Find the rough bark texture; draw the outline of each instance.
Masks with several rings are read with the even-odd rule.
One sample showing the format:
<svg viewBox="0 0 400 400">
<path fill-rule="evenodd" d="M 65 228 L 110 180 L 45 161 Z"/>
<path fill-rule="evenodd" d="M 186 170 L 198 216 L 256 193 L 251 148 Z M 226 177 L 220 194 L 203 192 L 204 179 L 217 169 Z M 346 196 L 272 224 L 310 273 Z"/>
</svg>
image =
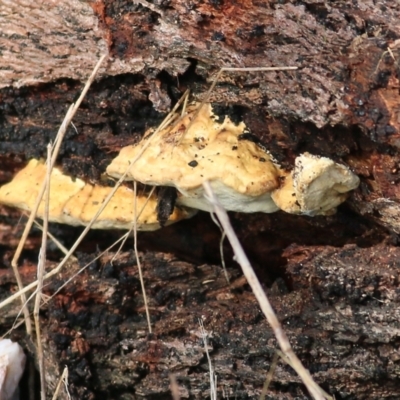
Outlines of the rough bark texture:
<svg viewBox="0 0 400 400">
<path fill-rule="evenodd" d="M 290 168 L 296 155 L 307 150 L 349 164 L 361 178 L 361 186 L 335 216 L 310 218 L 277 213 L 270 215 L 232 215 L 233 225 L 261 279 L 296 352 L 318 382 L 337 399 L 395 399 L 400 397 L 399 253 L 400 215 L 399 163 L 400 103 L 400 6 L 394 1 L 216 1 L 155 0 L 152 4 L 131 1 L 51 2 L 2 1 L 0 14 L 0 184 L 9 180 L 28 158 L 44 156 L 47 142 L 53 139 L 68 106 L 73 101 L 100 55 L 108 51 L 109 57 L 79 111 L 63 145 L 59 160 L 65 172 L 96 182 L 121 147 L 136 142 L 147 126 L 155 126 L 187 87 L 195 98 L 202 98 L 219 67 L 298 66 L 298 71 L 284 72 L 226 73 L 210 97 L 223 111 L 244 119 L 251 131 L 285 167 Z M 153 233 L 140 234 L 139 243 L 154 331 L 148 336 L 136 261 L 128 243 L 112 263 L 113 252 L 100 258 L 58 292 L 61 285 L 102 250 L 108 247 L 120 232 L 92 232 L 78 250 L 78 260 L 47 284 L 45 294 L 55 295 L 42 312 L 48 384 L 51 393 L 65 364 L 69 367 L 70 392 L 73 399 L 170 399 L 170 374 L 176 377 L 182 398 L 206 398 L 209 394 L 208 364 L 198 322 L 201 318 L 209 334 L 208 347 L 218 378 L 219 395 L 234 398 L 258 398 L 278 345 L 225 243 L 224 250 L 232 285 L 228 286 L 219 264 L 219 231 L 205 213 L 194 218 Z M 19 212 L 2 207 L 0 221 L 0 294 L 3 299 L 17 289 L 9 263 L 23 228 Z M 267 398 L 282 399 L 308 398 L 304 387 L 289 366 L 278 364 Z M 34 280 L 41 233 L 34 231 L 25 248 L 20 267 L 25 284 Z M 70 247 L 80 230 L 53 224 L 51 230 L 65 245 Z M 0 315 L 3 331 L 10 328 L 20 306 L 16 302 Z M 61 254 L 50 244 L 48 268 L 54 267 Z M 25 340 L 22 328 L 13 333 L 15 339 Z M 31 349 L 30 340 L 25 338 L 26 348 Z"/>
</svg>

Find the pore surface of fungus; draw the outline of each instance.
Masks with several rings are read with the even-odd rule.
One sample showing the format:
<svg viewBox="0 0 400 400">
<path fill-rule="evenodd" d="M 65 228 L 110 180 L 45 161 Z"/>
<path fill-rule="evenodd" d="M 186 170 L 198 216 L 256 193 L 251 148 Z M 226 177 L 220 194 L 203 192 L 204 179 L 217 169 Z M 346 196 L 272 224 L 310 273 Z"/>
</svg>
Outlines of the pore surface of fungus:
<svg viewBox="0 0 400 400">
<path fill-rule="evenodd" d="M 324 157 L 315 156 L 308 153 L 304 153 L 296 158 L 294 170 L 286 177 L 282 187 L 272 193 L 272 198 L 279 208 L 289 213 L 309 215 L 330 215 L 334 213 L 338 205 L 345 201 L 350 191 L 358 187 L 359 183 L 359 177 L 351 172 L 349 168 L 343 165 L 339 164 L 328 158 Z"/>
<path fill-rule="evenodd" d="M 51 173 L 49 209 L 49 220 L 53 222 L 64 223 L 71 225 L 87 225 L 95 215 L 113 188 L 89 184 L 79 179 L 74 179 L 62 173 L 58 168 L 54 168 Z M 31 160 L 26 167 L 17 174 L 12 181 L 0 188 L 0 203 L 28 211 L 32 210 L 41 187 L 46 175 L 46 165 L 38 160 Z M 128 229 L 132 226 L 135 216 L 135 198 L 134 191 L 122 185 L 116 192 L 92 226 L 99 229 Z M 136 209 L 138 215 L 137 226 L 138 230 L 151 230 L 158 229 L 160 225 L 157 220 L 157 200 L 156 196 L 137 195 L 136 200 Z M 195 212 L 177 207 L 166 222 L 168 224 L 190 217 Z M 44 200 L 42 200 L 37 213 L 38 218 L 43 218 L 45 210 Z"/>
<path fill-rule="evenodd" d="M 271 192 L 279 187 L 279 168 L 268 153 L 252 142 L 244 139 L 245 123 L 234 124 L 227 116 L 221 123 L 217 121 L 210 104 L 204 104 L 196 116 L 198 104 L 189 105 L 186 115 L 177 122 L 162 130 L 152 137 L 148 133 L 138 144 L 123 148 L 107 169 L 107 174 L 118 178 L 128 170 L 127 179 L 136 180 L 145 184 L 161 186 L 175 186 L 181 194 L 177 200 L 178 204 L 204 210 L 210 210 L 210 205 L 204 196 L 203 181 L 209 181 L 220 202 L 228 210 L 243 212 L 273 212 L 278 209 L 271 197 Z M 133 165 L 129 168 L 130 162 L 140 156 Z M 152 142 L 147 144 L 148 139 Z"/>
</svg>

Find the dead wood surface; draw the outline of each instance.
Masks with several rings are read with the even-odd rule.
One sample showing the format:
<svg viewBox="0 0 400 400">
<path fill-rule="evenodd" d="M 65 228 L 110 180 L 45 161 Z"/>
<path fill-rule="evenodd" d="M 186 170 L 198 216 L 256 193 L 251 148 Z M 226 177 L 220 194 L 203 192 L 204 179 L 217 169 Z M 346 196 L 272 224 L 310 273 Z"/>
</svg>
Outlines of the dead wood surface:
<svg viewBox="0 0 400 400">
<path fill-rule="evenodd" d="M 309 218 L 286 215 L 232 215 L 235 228 L 268 293 L 297 354 L 319 383 L 337 399 L 395 399 L 400 397 L 398 234 L 400 230 L 399 106 L 400 8 L 397 2 L 348 1 L 258 2 L 156 0 L 149 7 L 129 1 L 1 2 L 0 12 L 0 182 L 7 182 L 29 158 L 44 156 L 47 142 L 55 137 L 59 123 L 101 54 L 109 52 L 108 60 L 74 120 L 61 151 L 59 162 L 65 172 L 96 182 L 121 147 L 136 142 L 147 126 L 155 126 L 187 87 L 195 98 L 202 98 L 219 67 L 299 66 L 298 72 L 226 73 L 211 97 L 217 111 L 244 119 L 254 136 L 288 169 L 297 154 L 307 151 L 347 163 L 362 178 L 360 187 L 334 217 Z M 220 395 L 233 398 L 259 398 L 277 343 L 233 260 L 229 246 L 223 246 L 233 287 L 228 287 L 219 264 L 219 231 L 204 212 L 192 219 L 153 233 L 141 233 L 139 242 L 154 329 L 153 335 L 148 336 L 131 240 L 112 264 L 110 252 L 60 291 L 42 313 L 50 390 L 66 364 L 69 368 L 70 391 L 73 399 L 99 399 L 170 398 L 170 373 L 176 376 L 183 398 L 206 398 L 209 394 L 208 368 L 198 322 L 199 317 L 210 334 L 209 347 L 218 378 Z M 19 212 L 1 207 L 0 218 L 0 292 L 2 300 L 17 289 L 9 265 L 24 224 Z M 308 398 L 303 386 L 289 366 L 279 363 L 267 399 Z M 79 248 L 78 256 L 81 267 L 119 236 L 118 232 L 93 232 Z M 25 284 L 35 279 L 40 236 L 36 230 L 28 241 L 20 264 Z M 53 224 L 51 231 L 69 247 L 80 230 Z M 80 267 L 74 264 L 44 287 L 49 296 Z M 3 331 L 10 328 L 19 308 L 17 302 L 0 315 Z M 51 245 L 48 268 L 53 267 L 61 255 Z M 13 338 L 24 340 L 23 330 L 16 330 Z"/>
</svg>

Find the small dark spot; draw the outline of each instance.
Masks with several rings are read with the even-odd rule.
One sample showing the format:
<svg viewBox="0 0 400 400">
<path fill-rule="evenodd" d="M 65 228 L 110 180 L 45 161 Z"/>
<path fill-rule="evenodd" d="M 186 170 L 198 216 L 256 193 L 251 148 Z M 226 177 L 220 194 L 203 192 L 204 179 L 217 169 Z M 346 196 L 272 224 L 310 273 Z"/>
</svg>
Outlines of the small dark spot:
<svg viewBox="0 0 400 400">
<path fill-rule="evenodd" d="M 250 33 L 250 36 L 253 37 L 259 37 L 265 34 L 264 27 L 263 25 L 255 25 Z"/>
<path fill-rule="evenodd" d="M 262 157 L 260 157 L 259 160 L 261 162 L 266 162 L 266 159 Z"/>
<path fill-rule="evenodd" d="M 146 36 L 147 34 L 148 36 L 148 32 L 147 32 L 143 30 L 138 30 L 140 31 L 137 31 L 136 35 L 140 38 L 142 38 Z"/>
<path fill-rule="evenodd" d="M 221 42 L 225 41 L 225 35 L 221 32 L 214 32 L 212 36 L 211 35 L 211 40 L 213 41 L 217 41 Z"/>
<path fill-rule="evenodd" d="M 195 142 L 199 142 L 201 140 L 197 137 L 195 137 L 194 140 Z"/>
<path fill-rule="evenodd" d="M 93 201 L 92 203 L 93 205 L 97 205 L 100 203 L 97 201 Z"/>
<path fill-rule="evenodd" d="M 37 48 L 37 49 L 45 52 L 48 53 L 49 51 L 47 47 L 42 45 L 37 44 L 33 47 Z"/>
<path fill-rule="evenodd" d="M 396 133 L 396 129 L 394 127 L 390 125 L 386 125 L 385 128 L 385 132 L 388 136 L 389 135 Z"/>
<path fill-rule="evenodd" d="M 241 37 L 243 33 L 242 29 L 237 29 L 235 32 L 236 35 L 240 37 Z"/>
<path fill-rule="evenodd" d="M 115 46 L 115 50 L 119 57 L 122 58 L 125 54 L 129 47 L 129 43 L 124 41 L 120 43 L 119 43 Z"/>
<path fill-rule="evenodd" d="M 236 146 L 232 146 L 232 149 L 233 151 L 238 149 L 238 147 Z"/>
<path fill-rule="evenodd" d="M 305 57 L 301 55 L 296 59 L 296 62 L 300 63 L 304 61 Z"/>
<path fill-rule="evenodd" d="M 198 163 L 196 160 L 194 160 L 190 162 L 189 161 L 188 165 L 194 168 L 195 167 L 199 164 Z"/>
<path fill-rule="evenodd" d="M 224 1 L 222 0 L 210 0 L 210 4 L 216 8 L 218 8 L 224 4 Z"/>
</svg>

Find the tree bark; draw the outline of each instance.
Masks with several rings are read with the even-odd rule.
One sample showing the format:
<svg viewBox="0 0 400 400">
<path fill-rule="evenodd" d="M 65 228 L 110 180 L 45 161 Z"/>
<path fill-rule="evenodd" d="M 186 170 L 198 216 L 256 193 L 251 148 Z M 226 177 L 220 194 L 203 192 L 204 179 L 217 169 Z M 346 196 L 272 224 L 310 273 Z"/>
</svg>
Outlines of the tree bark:
<svg viewBox="0 0 400 400">
<path fill-rule="evenodd" d="M 318 2 L 235 1 L 114 1 L 26 2 L 18 1 L 0 3 L 0 184 L 8 181 L 30 158 L 44 157 L 47 143 L 54 138 L 65 113 L 101 54 L 109 55 L 65 138 L 58 162 L 66 173 L 93 182 L 100 181 L 106 167 L 122 146 L 137 142 L 147 127 L 155 126 L 188 87 L 194 99 L 202 99 L 220 67 L 298 66 L 298 71 L 225 73 L 209 100 L 245 121 L 250 130 L 284 167 L 291 168 L 295 156 L 306 151 L 348 164 L 361 178 L 361 185 L 334 216 L 313 218 L 283 214 L 231 215 L 234 227 L 265 288 L 298 356 L 323 388 L 338 399 L 394 399 L 400 397 L 399 308 L 399 247 L 400 222 L 399 115 L 400 5 L 391 1 Z M 80 247 L 77 261 L 49 282 L 44 293 L 55 296 L 41 313 L 49 393 L 53 391 L 64 364 L 69 367 L 69 389 L 73 399 L 141 399 L 171 398 L 171 374 L 176 378 L 181 398 L 203 399 L 209 396 L 208 364 L 198 321 L 202 320 L 208 335 L 208 349 L 217 375 L 219 396 L 258 399 L 278 345 L 226 244 L 223 248 L 232 285 L 227 285 L 220 263 L 220 232 L 205 212 L 194 218 L 156 232 L 139 234 L 139 246 L 154 333 L 148 335 L 136 261 L 129 242 L 112 262 L 115 250 L 101 257 L 58 292 L 59 287 L 102 250 L 106 249 L 120 232 L 92 232 Z M 2 300 L 17 289 L 9 263 L 23 228 L 19 212 L 2 206 L 0 216 L 1 253 L 0 292 Z M 266 398 L 283 399 L 307 398 L 307 391 L 289 366 L 279 362 Z M 25 284 L 34 281 L 41 233 L 34 231 L 26 244 L 20 267 Z M 50 230 L 67 246 L 71 245 L 81 230 L 53 224 Z M 0 315 L 4 331 L 10 328 L 20 306 L 16 301 Z M 48 268 L 53 268 L 61 254 L 49 244 Z M 30 342 L 21 328 L 13 332 L 13 338 Z"/>
</svg>

